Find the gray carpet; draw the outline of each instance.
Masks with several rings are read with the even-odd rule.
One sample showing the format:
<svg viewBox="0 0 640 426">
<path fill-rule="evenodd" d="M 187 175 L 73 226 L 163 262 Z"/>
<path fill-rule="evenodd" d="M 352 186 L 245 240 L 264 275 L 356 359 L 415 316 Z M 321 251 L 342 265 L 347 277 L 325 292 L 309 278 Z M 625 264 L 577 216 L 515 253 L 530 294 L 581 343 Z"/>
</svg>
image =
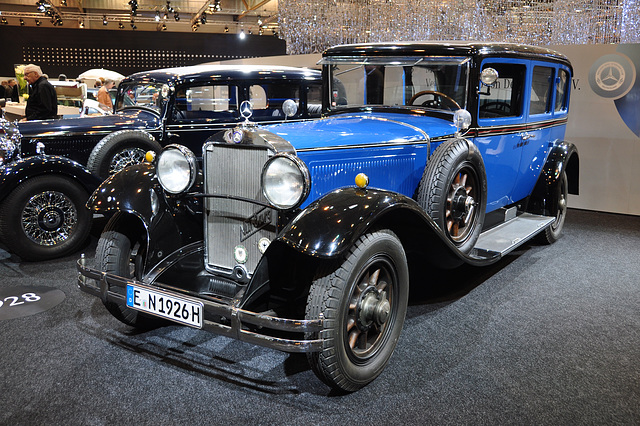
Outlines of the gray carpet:
<svg viewBox="0 0 640 426">
<path fill-rule="evenodd" d="M 0 425 L 203 424 L 456 424 L 488 425 L 501 424 L 549 425 L 570 424 L 640 424 L 640 217 L 570 210 L 562 239 L 552 246 L 529 245 L 489 268 L 467 268 L 443 272 L 424 271 L 423 287 L 412 291 L 411 304 L 399 345 L 385 372 L 374 383 L 351 395 L 336 395 L 318 381 L 308 367 L 304 355 L 285 354 L 184 327 L 173 326 L 139 334 L 111 317 L 97 299 L 76 290 L 74 265 L 77 255 L 43 263 L 23 263 L 0 248 L 0 290 L 25 286 L 45 286 L 60 289 L 66 297 L 62 303 L 42 313 L 0 321 Z M 94 236 L 85 253 L 93 257 L 96 241 Z"/>
</svg>

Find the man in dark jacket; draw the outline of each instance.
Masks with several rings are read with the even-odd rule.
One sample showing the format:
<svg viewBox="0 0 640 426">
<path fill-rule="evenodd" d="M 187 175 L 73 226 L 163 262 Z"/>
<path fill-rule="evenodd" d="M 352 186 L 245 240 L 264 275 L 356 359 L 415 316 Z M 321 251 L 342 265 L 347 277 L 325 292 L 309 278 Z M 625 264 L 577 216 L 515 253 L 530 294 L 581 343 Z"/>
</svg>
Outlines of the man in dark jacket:
<svg viewBox="0 0 640 426">
<path fill-rule="evenodd" d="M 25 116 L 26 120 L 40 120 L 57 118 L 57 95 L 54 88 L 42 74 L 41 68 L 36 65 L 30 64 L 24 67 L 24 76 L 31 87 L 25 111 Z"/>
<path fill-rule="evenodd" d="M 10 79 L 8 83 L 10 88 L 11 88 L 11 94 L 7 97 L 10 97 L 12 102 L 19 102 L 19 92 L 17 83 L 15 79 Z"/>
</svg>

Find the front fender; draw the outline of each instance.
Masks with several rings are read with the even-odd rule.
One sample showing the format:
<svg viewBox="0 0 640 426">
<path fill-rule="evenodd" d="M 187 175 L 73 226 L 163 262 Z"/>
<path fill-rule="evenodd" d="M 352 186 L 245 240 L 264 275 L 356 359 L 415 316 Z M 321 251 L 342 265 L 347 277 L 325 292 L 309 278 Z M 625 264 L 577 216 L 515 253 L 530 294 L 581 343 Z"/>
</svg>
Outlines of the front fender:
<svg viewBox="0 0 640 426">
<path fill-rule="evenodd" d="M 430 258 L 437 259 L 439 263 L 452 264 L 473 260 L 456 249 L 436 224 L 413 199 L 394 192 L 377 189 L 364 189 L 348 187 L 336 190 L 315 201 L 294 218 L 281 232 L 277 240 L 297 251 L 313 257 L 326 258 L 333 258 L 346 252 L 369 229 L 376 226 L 381 226 L 395 231 L 409 250 L 421 252 Z"/>
<path fill-rule="evenodd" d="M 67 176 L 74 179 L 82 185 L 88 193 L 92 193 L 99 185 L 101 181 L 99 178 L 91 174 L 85 167 L 78 163 L 65 157 L 50 155 L 35 155 L 8 163 L 6 166 L 0 168 L 0 200 L 4 199 L 17 185 L 30 178 L 41 175 L 50 174 L 55 174 Z"/>
<path fill-rule="evenodd" d="M 119 213 L 118 220 L 122 220 L 123 214 L 135 216 L 141 223 L 145 230 L 147 243 L 146 272 L 168 255 L 193 242 L 202 240 L 202 218 L 197 213 L 189 212 L 177 206 L 178 202 L 170 205 L 157 178 L 154 165 L 147 163 L 141 163 L 127 168 L 111 176 L 101 184 L 88 200 L 87 206 L 92 212 L 106 214 Z"/>
</svg>

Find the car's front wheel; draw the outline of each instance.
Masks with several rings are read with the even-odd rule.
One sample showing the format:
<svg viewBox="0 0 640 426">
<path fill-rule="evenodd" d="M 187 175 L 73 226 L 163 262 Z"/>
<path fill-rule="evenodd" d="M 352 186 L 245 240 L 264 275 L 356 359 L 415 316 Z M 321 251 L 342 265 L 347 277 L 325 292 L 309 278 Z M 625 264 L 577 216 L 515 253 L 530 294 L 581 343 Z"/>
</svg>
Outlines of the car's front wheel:
<svg viewBox="0 0 640 426">
<path fill-rule="evenodd" d="M 28 179 L 16 187 L 5 199 L 0 206 L 0 238 L 7 246 L 11 252 L 15 253 L 25 260 L 34 261 L 45 260 L 63 256 L 78 250 L 87 239 L 91 228 L 92 213 L 84 206 L 90 194 L 76 181 L 65 176 L 52 175 L 48 176 L 38 176 Z"/>
<path fill-rule="evenodd" d="M 128 227 L 119 227 L 117 222 L 112 220 L 107 225 L 101 235 L 96 250 L 96 266 L 102 271 L 126 278 L 141 279 L 142 275 L 145 250 L 145 241 L 141 232 L 136 231 Z M 104 305 L 113 316 L 125 324 L 138 328 L 145 329 L 153 328 L 161 325 L 165 322 L 158 318 L 151 316 L 130 308 L 123 302 L 105 301 Z"/>
<path fill-rule="evenodd" d="M 117 172 L 129 166 L 144 162 L 146 152 L 151 150 L 157 153 L 162 149 L 161 145 L 149 134 L 145 132 L 137 130 L 123 130 L 111 134 L 105 137 L 95 146 L 90 155 L 87 164 L 87 168 L 94 174 L 104 179 Z"/>
<path fill-rule="evenodd" d="M 312 338 L 322 337 L 324 343 L 321 351 L 307 354 L 311 368 L 320 379 L 333 388 L 344 391 L 354 391 L 368 384 L 382 372 L 392 355 L 402 329 L 407 307 L 409 278 L 407 262 L 403 246 L 395 234 L 387 230 L 380 230 L 363 235 L 351 249 L 343 262 L 319 273 L 311 286 L 306 309 L 306 319 L 324 318 L 324 328 L 319 334 L 306 336 Z"/>
</svg>

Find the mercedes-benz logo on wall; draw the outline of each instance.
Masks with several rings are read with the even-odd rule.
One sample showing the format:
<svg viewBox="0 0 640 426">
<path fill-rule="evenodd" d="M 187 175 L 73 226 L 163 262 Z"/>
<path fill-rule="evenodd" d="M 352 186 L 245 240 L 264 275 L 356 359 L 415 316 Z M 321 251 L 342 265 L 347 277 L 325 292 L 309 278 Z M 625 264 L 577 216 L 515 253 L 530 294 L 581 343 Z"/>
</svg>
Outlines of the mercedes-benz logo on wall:
<svg viewBox="0 0 640 426">
<path fill-rule="evenodd" d="M 610 54 L 601 57 L 592 65 L 589 74 L 589 83 L 593 91 L 601 97 L 617 99 L 625 95 L 631 88 L 635 82 L 636 72 L 634 65 L 628 58 L 619 54 Z"/>
</svg>

